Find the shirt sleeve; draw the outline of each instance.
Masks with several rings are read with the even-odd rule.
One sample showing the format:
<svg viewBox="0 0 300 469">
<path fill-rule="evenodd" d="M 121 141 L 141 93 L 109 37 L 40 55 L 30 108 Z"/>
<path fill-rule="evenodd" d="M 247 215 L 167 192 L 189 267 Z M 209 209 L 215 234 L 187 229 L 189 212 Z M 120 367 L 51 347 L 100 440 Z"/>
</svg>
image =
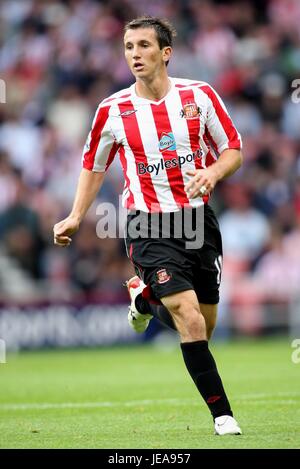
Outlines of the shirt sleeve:
<svg viewBox="0 0 300 469">
<path fill-rule="evenodd" d="M 226 149 L 236 149 L 240 150 L 242 147 L 242 142 L 241 137 L 234 125 L 222 100 L 215 90 L 209 85 L 201 86 L 201 90 L 207 95 L 207 109 L 206 134 L 211 142 L 216 152 L 220 154 Z"/>
<path fill-rule="evenodd" d="M 82 153 L 82 165 L 85 169 L 96 172 L 105 172 L 112 162 L 117 152 L 119 147 L 111 130 L 109 123 L 109 112 L 110 106 L 104 106 L 100 104 L 96 112 L 93 120 L 92 127 L 90 131 Z"/>
</svg>

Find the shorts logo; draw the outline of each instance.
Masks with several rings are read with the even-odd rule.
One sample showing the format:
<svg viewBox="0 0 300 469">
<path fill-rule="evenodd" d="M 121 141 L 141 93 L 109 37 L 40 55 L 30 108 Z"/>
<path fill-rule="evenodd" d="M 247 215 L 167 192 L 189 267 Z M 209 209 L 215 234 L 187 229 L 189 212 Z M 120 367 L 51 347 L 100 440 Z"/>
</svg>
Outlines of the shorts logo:
<svg viewBox="0 0 300 469">
<path fill-rule="evenodd" d="M 167 132 L 163 132 L 159 142 L 159 150 L 162 152 L 167 150 L 171 151 L 175 151 L 176 149 L 176 145 L 175 138 L 172 132 L 166 133 Z"/>
<path fill-rule="evenodd" d="M 200 109 L 195 102 L 190 102 L 192 103 L 186 103 L 180 113 L 180 116 L 187 119 L 191 119 L 199 117 L 201 115 L 201 111 Z"/>
<path fill-rule="evenodd" d="M 160 270 L 156 272 L 157 282 L 157 283 L 162 284 L 166 283 L 167 282 L 171 279 L 171 274 L 168 273 L 166 269 L 160 269 Z"/>
</svg>

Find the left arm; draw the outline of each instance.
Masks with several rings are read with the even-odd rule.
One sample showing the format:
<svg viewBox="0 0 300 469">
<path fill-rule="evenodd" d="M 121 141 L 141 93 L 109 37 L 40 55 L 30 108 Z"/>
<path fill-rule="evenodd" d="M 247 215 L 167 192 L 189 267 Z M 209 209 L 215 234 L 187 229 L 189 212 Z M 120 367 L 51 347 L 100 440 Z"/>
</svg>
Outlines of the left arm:
<svg viewBox="0 0 300 469">
<path fill-rule="evenodd" d="M 186 172 L 192 179 L 184 186 L 189 198 L 195 198 L 201 196 L 208 195 L 214 188 L 217 182 L 235 173 L 242 163 L 242 156 L 241 149 L 242 145 L 241 138 L 234 125 L 230 117 L 222 100 L 215 90 L 207 84 L 200 87 L 201 91 L 206 95 L 207 103 L 207 110 L 205 126 L 206 127 L 210 138 L 213 142 L 216 151 L 219 155 L 218 160 L 206 168 Z M 201 187 L 203 188 L 201 192 L 199 191 Z M 203 187 L 205 185 L 205 192 Z"/>
<path fill-rule="evenodd" d="M 189 198 L 197 198 L 195 197 L 206 195 L 213 190 L 217 182 L 233 174 L 238 170 L 242 163 L 242 151 L 235 149 L 225 149 L 221 154 L 216 162 L 207 168 L 197 170 L 187 171 L 188 176 L 193 176 L 191 180 L 186 184 L 185 189 Z M 200 193 L 199 191 L 202 186 L 206 186 L 206 193 Z"/>
</svg>

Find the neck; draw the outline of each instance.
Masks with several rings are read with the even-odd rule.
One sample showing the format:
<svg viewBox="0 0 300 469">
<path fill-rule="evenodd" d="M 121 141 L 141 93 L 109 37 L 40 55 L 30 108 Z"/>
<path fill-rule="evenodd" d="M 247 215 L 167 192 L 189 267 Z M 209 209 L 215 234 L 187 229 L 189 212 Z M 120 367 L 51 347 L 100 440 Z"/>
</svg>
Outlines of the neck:
<svg viewBox="0 0 300 469">
<path fill-rule="evenodd" d="M 163 77 L 157 77 L 151 80 L 137 79 L 136 84 L 136 94 L 140 97 L 151 100 L 161 100 L 166 96 L 169 91 L 171 87 L 171 83 L 169 79 L 167 74 Z"/>
</svg>

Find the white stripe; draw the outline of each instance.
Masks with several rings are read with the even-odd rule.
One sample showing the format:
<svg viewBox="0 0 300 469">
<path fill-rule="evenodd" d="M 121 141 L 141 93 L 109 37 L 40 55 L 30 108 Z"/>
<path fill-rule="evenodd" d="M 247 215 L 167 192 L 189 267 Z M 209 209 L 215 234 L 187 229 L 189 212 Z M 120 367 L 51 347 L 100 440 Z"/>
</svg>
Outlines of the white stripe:
<svg viewBox="0 0 300 469">
<path fill-rule="evenodd" d="M 94 136 L 94 139 L 99 139 L 94 158 L 93 170 L 103 172 L 101 171 L 105 171 L 106 166 L 109 155 L 115 140 L 110 128 L 109 123 L 109 119 L 107 119 L 101 133 L 100 138 L 98 136 Z M 103 110 L 103 106 L 99 105 L 93 119 L 92 126 L 90 131 L 82 153 L 82 164 L 85 160 L 85 155 L 89 153 L 92 140 L 92 133 L 94 129 L 97 120 L 99 116 Z"/>
<path fill-rule="evenodd" d="M 128 188 L 125 184 L 124 189 L 122 195 L 122 207 L 126 207 L 126 204 L 128 197 L 129 199 L 130 193 Z"/>
<path fill-rule="evenodd" d="M 119 402 L 108 401 L 104 402 L 82 402 L 80 403 L 76 402 L 54 403 L 30 403 L 8 404 L 0 404 L 0 410 L 24 410 L 47 409 L 53 409 L 76 408 L 97 408 L 118 407 L 122 407 L 147 406 L 163 404 L 180 405 L 185 404 L 189 405 L 192 401 L 189 399 L 166 399 L 150 400 L 142 400 Z"/>
<path fill-rule="evenodd" d="M 222 124 L 217 115 L 216 110 L 212 101 L 208 94 L 200 89 L 199 88 L 199 92 L 205 95 L 207 100 L 207 114 L 208 116 L 206 124 L 211 135 L 218 148 L 218 152 L 221 153 L 224 149 L 228 148 L 229 140 L 225 131 Z M 215 96 L 220 105 L 225 112 L 231 121 L 231 119 L 225 106 L 222 100 L 218 94 L 211 86 L 207 85 Z M 241 139 L 239 134 L 237 132 L 240 143 L 241 143 Z"/>
<path fill-rule="evenodd" d="M 91 137 L 92 131 L 96 122 L 97 117 L 100 110 L 100 106 L 101 106 L 100 104 L 97 108 L 97 109 L 93 118 L 93 119 L 90 132 L 89 133 L 83 149 L 82 154 L 82 165 L 85 159 L 85 154 L 89 152 L 90 145 L 91 141 Z"/>
<path fill-rule="evenodd" d="M 75 402 L 53 403 L 6 403 L 0 404 L 0 410 L 18 411 L 19 410 L 40 410 L 72 408 L 98 408 L 121 407 L 150 406 L 162 404 L 169 404 L 178 406 L 187 405 L 191 406 L 192 405 L 198 406 L 199 402 L 198 399 L 189 398 L 183 399 L 177 398 L 167 399 L 148 399 L 144 400 L 120 401 L 87 402 Z M 231 397 L 236 401 L 242 400 L 253 401 L 253 404 L 261 404 L 270 403 L 271 401 L 266 399 L 272 399 L 273 403 L 280 403 L 284 404 L 295 403 L 299 403 L 296 397 L 300 396 L 300 392 L 290 392 L 267 393 L 258 393 L 244 394 Z M 285 397 L 294 397 L 294 399 L 284 400 L 280 398 Z"/>
<path fill-rule="evenodd" d="M 179 93 L 180 89 L 177 89 L 168 95 L 165 102 L 172 131 L 174 135 L 176 143 L 176 149 L 178 157 L 181 156 L 186 156 L 193 153 L 191 146 L 188 125 L 186 119 L 180 117 L 180 112 L 182 109 L 182 101 Z M 182 167 L 178 168 L 181 172 L 183 178 L 184 186 L 192 177 L 185 174 L 187 170 L 196 170 L 195 161 L 188 162 L 186 161 Z M 202 198 L 199 197 L 194 199 L 189 199 L 190 205 L 193 207 L 199 207 L 204 204 Z M 200 146 L 200 139 L 199 141 L 199 148 Z"/>
<path fill-rule="evenodd" d="M 144 199 L 141 189 L 141 187 L 136 167 L 135 158 L 131 149 L 128 143 L 127 138 L 126 143 L 124 147 L 124 157 L 127 163 L 127 176 L 129 180 L 129 184 L 130 190 L 134 197 L 135 204 L 135 208 L 143 211 L 148 212 L 149 211 Z M 125 137 L 126 138 L 126 135 L 124 127 L 122 118 L 120 116 L 119 124 Z M 123 192 L 122 201 L 124 201 L 128 198 L 127 193 L 127 189 Z M 119 113 L 121 112 L 119 107 Z"/>
<path fill-rule="evenodd" d="M 214 262 L 218 272 L 217 279 L 217 283 L 219 284 L 221 283 L 221 279 L 222 263 L 222 257 L 220 254 L 215 260 L 215 262 Z"/>
<path fill-rule="evenodd" d="M 217 146 L 218 152 L 221 153 L 224 149 L 228 147 L 229 140 L 221 122 L 218 117 L 214 106 L 210 98 L 208 96 L 209 106 L 207 124 L 208 130 Z"/>
<path fill-rule="evenodd" d="M 241 147 L 242 149 L 242 140 L 241 136 L 237 130 L 229 114 L 224 102 L 217 92 L 212 87 L 212 89 L 216 96 L 222 108 L 228 116 L 232 124 L 236 131 L 237 135 Z M 228 143 L 229 141 L 227 137 Z"/>
<path fill-rule="evenodd" d="M 203 168 L 207 168 L 206 161 L 207 155 L 210 151 L 215 160 L 217 160 L 217 156 L 213 147 L 211 148 L 207 146 L 203 138 L 205 131 L 205 126 L 207 126 L 207 121 L 206 117 L 208 110 L 207 106 L 209 101 L 206 94 L 198 88 L 195 89 L 193 88 L 195 99 L 199 106 L 202 112 L 202 118 L 204 117 L 203 123 L 201 120 L 201 125 L 199 138 L 200 142 L 200 146 L 203 151 L 202 160 L 202 164 Z M 202 83 L 202 85 L 207 85 L 207 83 Z"/>
<path fill-rule="evenodd" d="M 94 161 L 93 170 L 98 171 L 105 171 L 105 170 L 110 152 L 115 141 L 110 129 L 109 122 L 108 118 L 102 130 L 99 141 L 96 151 Z"/>
<path fill-rule="evenodd" d="M 238 398 L 245 399 L 261 399 L 277 397 L 281 397 L 288 396 L 286 397 L 293 396 L 300 396 L 300 392 L 296 391 L 278 391 L 280 392 L 268 393 L 253 393 L 243 394 Z"/>
<path fill-rule="evenodd" d="M 144 106 L 139 105 L 139 109 L 141 112 L 136 113 L 137 120 L 144 148 L 145 154 L 147 157 L 148 164 L 159 164 L 163 156 L 159 151 L 159 141 L 156 127 L 150 104 Z M 158 174 L 154 172 L 150 173 L 150 175 L 157 198 L 163 212 L 166 212 L 174 210 L 178 210 L 178 208 L 169 185 L 168 182 L 167 170 L 160 168 Z"/>
</svg>

